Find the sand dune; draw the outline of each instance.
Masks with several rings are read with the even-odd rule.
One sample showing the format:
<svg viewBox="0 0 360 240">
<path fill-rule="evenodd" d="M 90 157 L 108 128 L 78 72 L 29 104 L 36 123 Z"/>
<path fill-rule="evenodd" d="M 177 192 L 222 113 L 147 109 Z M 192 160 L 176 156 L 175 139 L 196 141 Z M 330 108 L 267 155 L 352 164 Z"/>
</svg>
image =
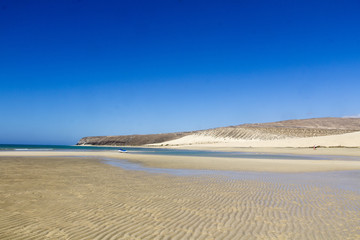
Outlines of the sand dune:
<svg viewBox="0 0 360 240">
<path fill-rule="evenodd" d="M 22 158 L 0 157 L 0 238 L 12 240 L 21 239 L 239 239 L 358 239 L 360 235 L 360 195 L 355 192 L 328 185 L 325 177 L 322 182 L 291 181 L 279 175 L 265 175 L 259 178 L 250 178 L 244 175 L 234 179 L 220 175 L 190 176 L 184 177 L 124 170 L 104 164 L 97 160 L 86 158 L 40 157 Z"/>
<path fill-rule="evenodd" d="M 236 140 L 269 140 L 291 138 L 312 137 L 334 135 L 342 134 L 347 133 L 354 132 L 354 130 L 338 129 L 332 129 L 310 128 L 304 128 L 276 127 L 271 127 L 260 125 L 251 125 L 248 127 L 232 127 L 218 128 L 200 131 L 192 133 L 191 135 L 205 136 L 209 136 L 219 138 L 231 139 Z"/>
<path fill-rule="evenodd" d="M 246 124 L 242 126 L 251 126 L 266 127 L 289 128 L 300 128 L 323 129 L 331 129 L 356 130 L 360 131 L 360 118 L 344 118 L 328 117 L 323 118 L 319 118 L 301 119 L 297 119 L 281 121 L 265 123 Z"/>
<path fill-rule="evenodd" d="M 156 144 L 161 145 L 171 144 L 173 140 L 183 141 L 184 139 L 188 140 L 196 137 L 196 142 L 188 142 L 193 144 L 199 142 L 214 142 L 234 140 L 271 140 L 293 138 L 313 137 L 334 135 L 360 131 L 360 118 L 315 118 L 309 119 L 290 120 L 277 122 L 265 123 L 245 124 L 234 126 L 224 127 L 188 132 L 183 132 L 159 134 L 138 135 L 118 136 L 108 136 L 86 137 L 79 140 L 78 145 L 106 145 L 129 146 L 136 146 L 148 144 Z M 201 136 L 202 140 L 199 139 Z"/>
<path fill-rule="evenodd" d="M 315 145 L 319 146 L 332 147 L 360 147 L 360 132 L 353 132 L 351 133 L 341 134 L 325 136 L 316 137 L 292 138 L 286 138 L 266 140 L 258 139 L 255 138 L 251 140 L 245 139 L 240 139 L 227 138 L 212 136 L 208 136 L 204 135 L 196 134 L 189 135 L 175 140 L 164 142 L 161 144 L 152 144 L 155 145 L 171 146 L 184 145 L 182 146 L 191 145 L 211 145 L 215 147 L 311 147 Z"/>
</svg>

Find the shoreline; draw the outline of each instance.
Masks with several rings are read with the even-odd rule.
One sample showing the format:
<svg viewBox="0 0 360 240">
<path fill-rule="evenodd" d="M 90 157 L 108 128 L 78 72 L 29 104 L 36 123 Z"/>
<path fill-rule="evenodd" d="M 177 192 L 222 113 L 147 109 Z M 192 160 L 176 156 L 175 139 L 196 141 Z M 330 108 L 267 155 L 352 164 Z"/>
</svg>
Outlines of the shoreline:
<svg viewBox="0 0 360 240">
<path fill-rule="evenodd" d="M 136 148 L 159 149 L 169 149 L 194 150 L 215 151 L 226 152 L 252 152 L 267 153 L 271 154 L 276 153 L 284 154 L 305 155 L 320 155 L 349 156 L 360 157 L 360 147 L 317 147 L 315 151 L 312 147 L 242 147 L 226 146 L 214 144 L 196 144 L 192 145 L 175 145 L 169 146 L 151 145 L 129 146 L 100 145 L 71 145 L 74 146 L 105 147 L 124 148 Z"/>
<path fill-rule="evenodd" d="M 51 151 L 1 151 L 0 157 L 79 157 L 108 158 L 122 160 L 127 160 L 132 162 L 139 163 L 147 167 L 165 168 L 186 169 L 220 170 L 264 172 L 282 172 L 286 173 L 307 172 L 345 171 L 350 170 L 360 170 L 360 161 L 346 159 L 347 156 L 360 156 L 353 153 L 346 155 L 342 155 L 346 158 L 341 159 L 340 155 L 331 155 L 328 151 L 319 153 L 318 155 L 327 155 L 336 157 L 338 159 L 320 160 L 270 159 L 252 158 L 209 157 L 160 155 L 150 154 L 118 153 L 119 152 L 101 151 L 84 152 L 74 151 L 61 152 Z M 275 149 L 270 153 L 289 154 L 286 151 Z M 269 149 L 265 149 L 267 153 Z M 315 152 L 319 150 L 311 150 Z M 303 151 L 302 155 L 306 155 Z M 300 155 L 297 151 L 296 154 Z"/>
<path fill-rule="evenodd" d="M 360 157 L 360 148 L 356 147 L 320 147 L 315 149 L 308 147 L 228 147 L 222 146 L 200 145 L 190 145 L 186 146 L 171 147 L 171 149 L 197 150 L 206 150 L 230 152 L 252 152 L 267 153 L 271 154 L 276 153 L 284 154 L 307 155 L 322 155 L 347 156 L 351 156 Z"/>
</svg>

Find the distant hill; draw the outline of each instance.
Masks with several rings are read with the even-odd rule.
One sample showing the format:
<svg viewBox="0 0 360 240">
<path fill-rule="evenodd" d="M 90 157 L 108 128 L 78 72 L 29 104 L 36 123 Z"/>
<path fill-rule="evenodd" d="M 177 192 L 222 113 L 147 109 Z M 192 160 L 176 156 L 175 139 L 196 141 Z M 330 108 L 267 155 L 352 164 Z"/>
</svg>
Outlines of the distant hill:
<svg viewBox="0 0 360 240">
<path fill-rule="evenodd" d="M 248 126 L 271 127 L 275 127 L 298 128 L 312 128 L 331 129 L 354 130 L 360 130 L 360 118 L 313 118 L 309 119 L 301 119 L 281 121 L 276 122 L 264 123 L 260 123 L 250 124 L 238 125 L 241 126 Z"/>
<path fill-rule="evenodd" d="M 109 136 L 103 136 L 85 137 L 79 140 L 78 145 L 101 145 L 122 146 L 139 146 L 148 144 L 159 143 L 163 142 L 177 139 L 183 137 L 192 133 L 193 132 L 180 132 L 178 133 L 153 134 L 143 135 L 131 135 Z"/>
<path fill-rule="evenodd" d="M 360 118 L 314 118 L 310 119 L 291 120 L 266 123 L 244 124 L 240 125 L 188 132 L 169 133 L 161 134 L 137 135 L 107 136 L 83 137 L 76 145 L 102 145 L 125 146 L 138 146 L 150 144 L 157 144 L 166 143 L 186 137 L 201 137 L 202 139 L 211 138 L 211 142 L 215 139 L 222 140 L 270 140 L 290 138 L 302 138 L 335 135 L 360 131 Z"/>
</svg>

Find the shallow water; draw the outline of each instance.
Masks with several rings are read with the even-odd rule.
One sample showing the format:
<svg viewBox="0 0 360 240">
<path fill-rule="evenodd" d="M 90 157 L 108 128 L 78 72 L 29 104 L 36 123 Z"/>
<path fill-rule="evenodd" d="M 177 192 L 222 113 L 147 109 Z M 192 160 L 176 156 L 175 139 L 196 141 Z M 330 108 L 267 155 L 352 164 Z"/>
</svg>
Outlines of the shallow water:
<svg viewBox="0 0 360 240">
<path fill-rule="evenodd" d="M 222 157 L 255 159 L 283 159 L 306 160 L 321 160 L 336 159 L 345 160 L 360 161 L 360 157 L 342 156 L 325 156 L 305 155 L 283 154 L 255 153 L 257 152 L 230 152 L 216 151 L 194 150 L 174 149 L 152 148 L 129 147 L 121 148 L 126 150 L 128 154 L 138 154 L 176 156 L 210 157 Z M 56 145 L 24 145 L 4 144 L 0 144 L 0 151 L 55 151 L 59 152 L 74 151 L 82 152 L 103 151 L 112 151 L 117 152 L 120 148 L 118 147 L 109 147 L 87 146 L 78 146 Z"/>
<path fill-rule="evenodd" d="M 16 144 L 0 144 L 0 151 L 100 151 L 111 150 L 115 151 L 119 149 L 118 147 L 107 147 L 87 146 L 82 146 L 62 145 L 36 145 Z"/>
<path fill-rule="evenodd" d="M 284 173 L 262 172 L 225 171 L 223 170 L 208 170 L 186 169 L 175 169 L 163 168 L 147 167 L 140 164 L 131 162 L 124 160 L 104 159 L 104 162 L 113 166 L 120 167 L 123 169 L 133 171 L 142 171 L 155 174 L 166 174 L 178 176 L 193 176 L 197 175 L 216 176 L 221 176 L 229 179 L 246 180 L 256 180 L 273 183 L 316 185 L 319 187 L 330 186 L 328 187 L 344 190 L 349 190 L 360 194 L 360 170 L 344 171 L 298 173 Z"/>
</svg>

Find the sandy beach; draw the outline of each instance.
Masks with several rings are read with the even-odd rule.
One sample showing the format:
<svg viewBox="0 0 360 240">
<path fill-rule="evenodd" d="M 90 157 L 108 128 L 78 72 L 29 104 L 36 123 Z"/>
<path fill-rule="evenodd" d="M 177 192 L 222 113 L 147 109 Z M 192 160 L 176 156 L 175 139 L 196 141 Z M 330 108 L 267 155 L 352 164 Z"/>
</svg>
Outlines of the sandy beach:
<svg viewBox="0 0 360 240">
<path fill-rule="evenodd" d="M 348 147 L 338 148 L 334 147 L 318 148 L 314 149 L 313 147 L 249 147 L 235 146 L 223 144 L 198 144 L 200 145 L 176 146 L 172 146 L 167 148 L 179 149 L 198 150 L 216 151 L 237 152 L 256 152 L 260 153 L 281 154 L 309 155 L 316 156 L 351 156 L 360 157 L 360 147 Z"/>
<path fill-rule="evenodd" d="M 40 156 L 44 157 L 53 156 L 65 156 L 69 157 L 73 156 L 84 157 L 84 156 L 91 157 L 102 158 L 123 159 L 142 164 L 149 167 L 187 169 L 225 170 L 237 171 L 278 172 L 314 172 L 331 171 L 354 170 L 360 170 L 360 161 L 354 161 L 346 157 L 349 156 L 360 156 L 360 152 L 356 149 L 351 149 L 354 151 L 345 151 L 342 149 L 326 149 L 322 150 L 296 149 L 264 148 L 256 150 L 257 149 L 242 148 L 241 151 L 248 152 L 255 151 L 260 153 L 299 154 L 307 154 L 312 153 L 320 155 L 334 155 L 327 160 L 323 160 L 311 159 L 307 160 L 279 159 L 262 159 L 260 154 L 258 158 L 243 158 L 211 157 L 173 156 L 138 154 L 124 154 L 112 151 L 72 152 L 40 151 L 8 151 L 0 152 L 0 157 L 5 156 Z M 198 149 L 210 150 L 204 147 Z M 221 148 L 222 151 L 228 148 Z M 229 148 L 234 151 L 237 149 Z M 335 155 L 344 155 L 339 157 Z M 347 152 L 347 156 L 344 153 Z"/>
<path fill-rule="evenodd" d="M 321 166 L 309 167 L 316 162 L 304 160 L 284 160 L 285 162 L 271 161 L 276 167 L 266 166 L 265 160 L 251 164 L 249 158 L 237 163 L 237 159 L 230 159 L 178 157 L 123 154 L 104 152 L 9 152 L 0 153 L 0 239 L 208 239 L 356 239 L 360 237 L 360 195 L 358 191 L 341 187 L 334 179 L 345 178 L 343 185 L 359 179 L 359 171 L 341 172 L 321 172 L 308 172 L 322 169 L 330 163 L 326 160 L 317 161 Z M 204 174 L 176 175 L 151 173 L 144 171 L 131 171 L 109 165 L 103 162 L 104 157 L 112 159 L 124 159 L 154 167 L 199 169 L 250 170 L 254 167 L 274 173 L 235 172 L 232 176 L 211 172 Z M 356 161 L 346 161 L 328 160 L 335 163 L 326 170 L 355 170 L 360 168 Z M 293 165 L 290 161 L 303 163 Z"/>
</svg>

